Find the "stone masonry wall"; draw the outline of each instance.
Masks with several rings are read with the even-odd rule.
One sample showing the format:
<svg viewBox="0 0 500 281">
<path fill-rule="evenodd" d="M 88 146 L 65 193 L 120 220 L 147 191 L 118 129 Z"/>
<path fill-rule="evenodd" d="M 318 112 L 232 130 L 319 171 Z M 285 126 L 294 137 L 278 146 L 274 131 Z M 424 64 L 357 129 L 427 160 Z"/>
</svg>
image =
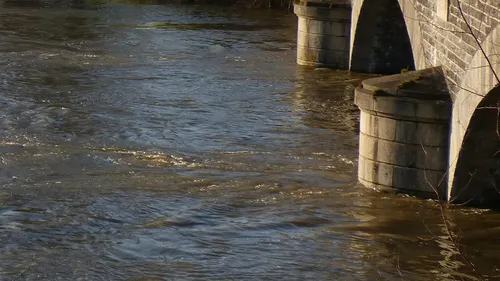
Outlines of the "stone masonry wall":
<svg viewBox="0 0 500 281">
<path fill-rule="evenodd" d="M 414 0 L 414 5 L 419 15 L 419 19 L 422 36 L 423 52 L 426 63 L 429 67 L 432 66 L 442 65 L 445 72 L 448 78 L 449 86 L 453 93 L 457 92 L 464 74 L 468 67 L 474 55 L 479 49 L 474 37 L 470 34 L 469 30 L 459 10 L 457 0 Z M 471 25 L 473 33 L 477 36 L 481 43 L 487 36 L 500 22 L 500 0 L 461 0 L 462 9 L 469 24 Z M 439 4 L 445 4 L 449 4 L 449 12 L 443 16 L 438 13 Z"/>
<path fill-rule="evenodd" d="M 500 87 L 496 87 L 500 73 L 500 0 L 393 0 L 399 4 L 404 16 L 416 69 L 423 69 L 442 66 L 453 102 L 449 148 L 447 199 L 468 202 L 476 194 L 481 200 L 492 191 L 498 195 L 496 186 L 500 186 L 500 177 L 494 173 L 493 185 L 475 184 L 473 189 L 468 193 L 463 191 L 468 188 L 475 174 L 470 171 L 478 171 L 479 179 L 485 179 L 487 175 L 493 175 L 492 170 L 497 169 L 500 157 L 496 151 L 499 144 L 495 119 L 498 115 L 497 107 L 500 100 Z M 352 0 L 352 13 L 351 38 L 357 38 L 351 41 L 351 64 L 360 58 L 355 56 L 364 44 L 356 39 L 371 36 L 377 38 L 375 24 L 363 24 L 363 14 L 371 12 L 375 0 Z M 475 163 L 469 159 L 480 156 L 480 163 Z M 475 36 L 477 38 L 486 55 L 482 53 Z M 476 145 L 478 139 L 487 143 Z M 485 113 L 486 108 L 495 111 Z M 462 9 L 464 16 L 460 13 L 459 4 Z M 377 16 L 384 17 L 383 13 L 378 13 Z M 486 140 L 485 136 L 494 136 Z M 470 194 L 462 198 L 461 194 Z M 491 159 L 486 159 L 489 154 Z M 470 30 L 466 23 L 470 24 Z M 486 172 L 481 174 L 482 169 Z"/>
</svg>

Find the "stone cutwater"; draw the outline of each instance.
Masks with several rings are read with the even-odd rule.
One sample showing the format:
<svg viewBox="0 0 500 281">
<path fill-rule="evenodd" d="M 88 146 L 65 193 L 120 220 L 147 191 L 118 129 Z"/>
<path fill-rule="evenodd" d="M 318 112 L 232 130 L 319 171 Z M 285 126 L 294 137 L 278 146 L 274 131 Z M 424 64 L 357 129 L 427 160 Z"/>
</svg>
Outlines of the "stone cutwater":
<svg viewBox="0 0 500 281">
<path fill-rule="evenodd" d="M 349 65 L 350 32 L 351 24 L 351 6 L 350 1 L 340 0 L 335 1 L 301 1 L 294 4 L 294 11 L 298 18 L 297 45 L 297 64 L 302 65 L 340 69 L 348 69 Z"/>
<path fill-rule="evenodd" d="M 365 80 L 355 91 L 355 104 L 361 109 L 360 124 L 359 159 L 358 177 L 360 182 L 366 186 L 377 189 L 390 190 L 395 190 L 430 198 L 444 199 L 447 181 L 448 155 L 451 109 L 451 101 L 444 77 L 440 68 L 423 70 Z"/>
</svg>

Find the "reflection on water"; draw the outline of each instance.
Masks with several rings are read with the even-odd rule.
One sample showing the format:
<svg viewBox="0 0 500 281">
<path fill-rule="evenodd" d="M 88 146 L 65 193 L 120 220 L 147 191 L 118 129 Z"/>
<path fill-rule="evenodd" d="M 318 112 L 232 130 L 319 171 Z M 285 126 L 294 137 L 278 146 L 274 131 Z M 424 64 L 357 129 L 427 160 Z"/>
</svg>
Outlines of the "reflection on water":
<svg viewBox="0 0 500 281">
<path fill-rule="evenodd" d="M 168 5 L 130 5 L 116 2 L 66 1 L 3 1 L 0 11 L 0 135 L 0 202 L 6 200 L 0 209 L 0 234 L 1 244 L 0 279 L 10 280 L 22 273 L 22 280 L 402 280 L 474 280 L 475 274 L 458 255 L 444 228 L 439 208 L 432 202 L 374 192 L 356 184 L 358 111 L 352 103 L 354 87 L 366 76 L 330 70 L 304 68 L 295 65 L 295 16 L 273 12 L 253 12 L 234 9 Z M 494 281 L 498 275 L 498 214 L 489 210 L 451 209 L 448 216 L 464 250 L 484 277 Z"/>
</svg>

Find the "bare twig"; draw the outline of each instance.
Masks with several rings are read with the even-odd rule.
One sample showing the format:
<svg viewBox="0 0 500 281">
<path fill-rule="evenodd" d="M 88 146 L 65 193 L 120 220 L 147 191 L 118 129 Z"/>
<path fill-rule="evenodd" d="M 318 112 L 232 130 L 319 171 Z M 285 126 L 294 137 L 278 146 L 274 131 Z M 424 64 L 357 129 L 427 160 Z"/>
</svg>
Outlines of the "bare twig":
<svg viewBox="0 0 500 281">
<path fill-rule="evenodd" d="M 3 201 L 0 203 L 0 208 L 3 207 L 3 206 L 13 195 L 12 191 L 9 196 Z"/>
<path fill-rule="evenodd" d="M 34 262 L 35 258 L 36 255 L 34 254 L 30 262 L 26 268 L 14 278 L 10 281 L 15 281 L 20 279 L 18 278 L 20 278 L 30 269 Z"/>
<path fill-rule="evenodd" d="M 494 67 L 486 52 L 482 46 L 480 42 L 478 37 L 474 34 L 473 30 L 469 22 L 466 18 L 462 8 L 461 0 L 456 0 L 459 11 L 469 31 L 471 36 L 473 37 L 477 44 L 484 57 L 493 73 L 494 76 L 498 84 L 500 84 L 500 78 L 496 72 Z"/>
<path fill-rule="evenodd" d="M 396 256 L 396 262 L 395 266 L 397 270 L 400 277 L 412 281 L 415 280 L 409 276 L 404 272 L 401 270 L 399 260 L 400 262 L 399 256 L 399 252 Z"/>
<path fill-rule="evenodd" d="M 455 234 L 454 236 L 451 225 L 451 221 L 448 216 L 447 214 L 448 204 L 447 202 L 441 202 L 439 205 L 446 233 L 451 242 L 453 247 L 462 259 L 473 271 L 476 275 L 476 276 L 479 280 L 483 281 L 485 280 L 482 276 L 478 271 L 476 267 L 471 261 L 465 254 L 461 248 L 458 242 L 458 238 Z"/>
</svg>

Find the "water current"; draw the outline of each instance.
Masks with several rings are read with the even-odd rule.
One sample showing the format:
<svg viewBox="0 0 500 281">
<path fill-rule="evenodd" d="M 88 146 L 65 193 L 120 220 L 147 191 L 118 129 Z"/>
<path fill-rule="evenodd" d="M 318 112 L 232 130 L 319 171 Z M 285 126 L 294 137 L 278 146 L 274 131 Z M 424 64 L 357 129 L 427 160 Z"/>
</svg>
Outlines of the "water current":
<svg viewBox="0 0 500 281">
<path fill-rule="evenodd" d="M 469 260 L 476 266 L 476 273 L 458 255 L 445 230 L 441 213 L 435 202 L 371 191 L 356 183 L 359 110 L 353 105 L 353 89 L 366 75 L 296 66 L 295 59 L 296 16 L 288 13 L 190 5 L 139 5 L 114 2 L 83 4 L 79 1 L 55 1 L 49 2 L 0 0 L 0 203 L 0 280 L 427 280 L 476 280 L 478 274 L 489 280 L 500 280 L 500 214 L 494 211 L 453 207 L 447 215 Z"/>
</svg>

